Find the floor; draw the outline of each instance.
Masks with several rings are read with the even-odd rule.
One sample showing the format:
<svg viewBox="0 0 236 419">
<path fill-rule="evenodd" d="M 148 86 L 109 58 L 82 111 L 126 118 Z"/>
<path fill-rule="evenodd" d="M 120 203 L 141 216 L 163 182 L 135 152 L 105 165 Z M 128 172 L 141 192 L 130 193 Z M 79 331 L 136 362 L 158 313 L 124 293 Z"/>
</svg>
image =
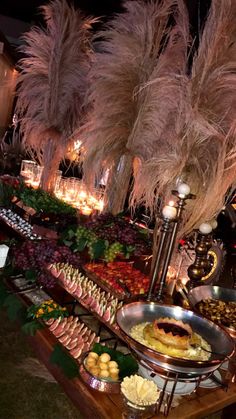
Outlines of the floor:
<svg viewBox="0 0 236 419">
<path fill-rule="evenodd" d="M 0 316 L 0 419 L 82 419 L 83 417 L 72 404 L 58 384 L 54 380 L 47 371 L 37 360 L 28 345 L 23 334 L 19 330 L 17 326 L 9 321 L 5 313 L 1 309 Z"/>
</svg>

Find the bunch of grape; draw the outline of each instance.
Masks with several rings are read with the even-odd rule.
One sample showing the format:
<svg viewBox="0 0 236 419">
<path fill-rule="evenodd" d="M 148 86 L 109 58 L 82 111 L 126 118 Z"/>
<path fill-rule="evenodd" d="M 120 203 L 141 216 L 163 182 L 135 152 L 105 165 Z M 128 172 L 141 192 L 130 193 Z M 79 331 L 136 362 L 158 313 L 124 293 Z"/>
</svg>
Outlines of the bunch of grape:
<svg viewBox="0 0 236 419">
<path fill-rule="evenodd" d="M 78 266 L 80 262 L 79 256 L 75 254 L 66 246 L 58 246 L 56 241 L 52 240 L 42 240 L 38 241 L 27 241 L 14 249 L 13 254 L 13 262 L 16 267 L 25 270 L 33 268 L 36 269 L 46 267 L 49 263 L 66 262 Z"/>
<path fill-rule="evenodd" d="M 37 280 L 39 284 L 46 288 L 52 288 L 56 285 L 56 281 L 54 277 L 49 273 L 44 270 L 42 270 L 39 274 Z"/>
<path fill-rule="evenodd" d="M 82 226 L 79 226 L 76 232 L 76 239 L 78 243 L 82 240 L 86 240 L 86 247 L 87 245 L 89 255 L 91 259 L 94 259 L 94 249 L 93 247 L 96 242 L 97 242 L 98 238 L 96 234 L 94 232 L 87 228 Z"/>
<path fill-rule="evenodd" d="M 104 258 L 107 263 L 109 262 L 113 262 L 116 258 L 119 255 L 123 253 L 123 246 L 122 244 L 118 242 L 115 242 L 109 246 L 105 251 L 104 254 Z"/>
<path fill-rule="evenodd" d="M 101 214 L 94 220 L 87 223 L 86 227 L 93 230 L 99 238 L 106 240 L 110 243 L 119 242 L 124 245 L 129 246 L 140 247 L 137 250 L 137 256 L 140 252 L 142 247 L 144 254 L 148 254 L 151 248 L 151 244 L 148 239 L 140 233 L 140 229 L 134 224 L 132 224 L 124 218 L 119 216 L 114 216 L 110 214 Z"/>
</svg>

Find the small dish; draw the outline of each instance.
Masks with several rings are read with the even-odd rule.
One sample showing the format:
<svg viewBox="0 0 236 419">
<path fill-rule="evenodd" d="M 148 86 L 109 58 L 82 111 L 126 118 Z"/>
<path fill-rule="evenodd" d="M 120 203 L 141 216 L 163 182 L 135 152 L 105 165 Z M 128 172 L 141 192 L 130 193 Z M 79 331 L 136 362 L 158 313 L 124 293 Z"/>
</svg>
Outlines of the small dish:
<svg viewBox="0 0 236 419">
<path fill-rule="evenodd" d="M 107 393 L 111 393 L 116 394 L 120 393 L 120 386 L 121 382 L 119 381 L 114 381 L 110 378 L 104 379 L 106 378 L 101 378 L 93 375 L 86 367 L 86 363 L 87 353 L 86 355 L 82 361 L 79 369 L 81 378 L 82 378 L 84 382 L 92 388 L 99 391 Z"/>
</svg>

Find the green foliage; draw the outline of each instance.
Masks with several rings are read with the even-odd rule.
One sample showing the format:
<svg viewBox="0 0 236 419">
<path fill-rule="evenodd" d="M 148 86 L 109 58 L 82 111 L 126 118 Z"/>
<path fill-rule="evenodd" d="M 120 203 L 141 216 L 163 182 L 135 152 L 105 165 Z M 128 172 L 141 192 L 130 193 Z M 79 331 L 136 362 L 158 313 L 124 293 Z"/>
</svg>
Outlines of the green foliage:
<svg viewBox="0 0 236 419">
<path fill-rule="evenodd" d="M 1 280 L 0 282 L 0 308 L 5 305 L 4 304 L 6 299 L 9 295 L 7 288 L 5 286 Z"/>
<path fill-rule="evenodd" d="M 11 294 L 9 294 L 5 299 L 3 306 L 6 307 L 8 318 L 9 316 L 9 320 L 13 321 L 17 320 L 22 321 L 24 321 L 26 317 L 26 310 L 22 303 L 20 301 L 15 295 Z"/>
<path fill-rule="evenodd" d="M 21 329 L 24 333 L 28 335 L 33 336 L 35 335 L 36 331 L 41 329 L 44 328 L 43 324 L 38 321 L 34 320 L 33 321 L 27 322 L 21 327 Z"/>
<path fill-rule="evenodd" d="M 138 364 L 134 358 L 130 355 L 126 355 L 121 352 L 102 345 L 98 343 L 95 343 L 93 347 L 92 351 L 98 353 L 96 354 L 101 355 L 103 353 L 107 353 L 111 356 L 111 360 L 116 361 L 119 367 L 119 375 L 120 379 L 122 379 L 127 376 L 137 373 L 138 369 Z"/>
<path fill-rule="evenodd" d="M 30 283 L 35 283 L 37 280 L 38 274 L 36 270 L 34 269 L 29 269 L 24 272 L 25 279 Z"/>
<path fill-rule="evenodd" d="M 11 204 L 11 200 L 14 195 L 15 191 L 15 189 L 13 186 L 2 181 L 0 181 L 0 206 L 2 206 L 9 207 Z"/>
<path fill-rule="evenodd" d="M 106 249 L 106 245 L 105 241 L 101 239 L 97 239 L 97 241 L 92 244 L 91 247 L 93 258 L 96 259 L 102 258 Z"/>
<path fill-rule="evenodd" d="M 74 208 L 62 201 L 46 192 L 41 189 L 34 189 L 23 185 L 15 191 L 15 195 L 26 205 L 34 209 L 37 213 L 41 211 L 49 213 L 58 214 L 75 215 L 76 211 Z"/>
<path fill-rule="evenodd" d="M 66 376 L 71 379 L 77 377 L 79 374 L 79 370 L 77 362 L 68 354 L 65 352 L 60 344 L 56 344 L 50 357 L 50 362 L 59 366 L 62 370 L 65 375 Z"/>
</svg>

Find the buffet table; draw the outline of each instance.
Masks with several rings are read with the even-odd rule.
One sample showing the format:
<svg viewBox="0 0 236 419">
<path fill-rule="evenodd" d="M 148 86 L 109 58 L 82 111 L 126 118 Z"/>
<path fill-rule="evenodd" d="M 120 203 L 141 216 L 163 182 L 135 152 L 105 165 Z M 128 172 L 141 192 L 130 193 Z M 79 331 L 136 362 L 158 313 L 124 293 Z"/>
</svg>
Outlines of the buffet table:
<svg viewBox="0 0 236 419">
<path fill-rule="evenodd" d="M 116 303 L 116 309 L 122 306 L 123 300 L 114 284 L 106 283 L 105 278 L 101 281 L 96 275 L 97 272 L 93 272 L 88 269 L 89 265 L 83 266 L 82 274 L 87 276 L 85 281 L 73 283 L 73 270 L 69 262 L 65 264 L 61 263 L 50 263 L 47 268 L 46 275 L 51 274 L 56 280 L 56 286 L 49 293 L 44 299 L 53 298 L 55 302 L 64 305 L 72 305 L 71 314 L 76 316 L 74 308 L 78 306 L 83 308 L 93 321 L 99 323 L 99 331 L 102 327 L 109 332 L 116 344 L 122 340 L 122 335 L 115 321 L 116 317 L 109 306 L 101 315 L 99 304 L 93 307 L 89 301 L 86 287 L 90 283 L 102 297 L 101 302 L 105 297 L 106 305 L 110 300 Z M 60 367 L 52 363 L 50 357 L 59 341 L 49 329 L 46 327 L 37 331 L 34 336 L 27 336 L 28 341 L 33 348 L 37 356 L 45 365 L 61 386 L 65 392 L 86 419 L 95 417 L 107 419 L 122 418 L 125 408 L 121 395 L 117 394 L 106 394 L 92 389 L 79 377 L 69 379 Z M 215 412 L 222 411 L 229 407 L 234 413 L 236 400 L 236 382 L 229 384 L 227 392 L 221 387 L 207 388 L 197 387 L 196 392 L 188 387 L 184 394 L 193 392 L 189 395 L 174 395 L 174 403 L 169 412 L 168 417 L 176 419 L 184 419 L 203 418 Z M 1 224 L 18 234 L 21 238 L 26 239 L 26 243 L 33 242 L 37 233 L 38 243 L 43 243 L 44 233 L 32 231 L 31 226 L 10 211 L 3 210 L 0 219 Z M 9 279 L 6 284 L 26 306 L 32 305 L 28 294 L 21 291 L 16 284 L 13 279 Z M 153 416 L 146 416 L 146 418 L 165 418 L 163 410 L 167 408 L 164 400 L 160 414 Z M 141 284 L 144 289 L 147 284 L 145 282 L 146 278 L 135 277 L 134 283 Z M 227 418 L 235 417 L 235 414 L 227 413 Z M 25 254 L 20 254 L 18 258 L 21 262 Z M 15 224 L 19 222 L 19 228 L 15 230 Z M 78 295 L 78 283 L 81 291 Z M 36 287 L 32 292 L 38 293 Z M 227 373 L 223 371 L 222 378 Z M 133 291 L 137 293 L 136 287 Z M 97 335 L 100 337 L 100 330 Z M 127 344 L 124 349 L 127 350 Z"/>
<path fill-rule="evenodd" d="M 50 356 L 55 340 L 46 329 L 37 332 L 34 337 L 28 337 L 29 341 L 38 357 L 46 366 L 61 386 L 65 392 L 85 418 L 90 418 L 95 417 L 103 419 L 121 419 L 123 407 L 121 395 L 105 394 L 91 389 L 82 382 L 80 378 L 76 378 L 72 380 L 67 379 L 58 367 L 53 365 L 49 361 Z M 221 389 L 206 389 L 200 388 L 192 395 L 182 397 L 179 405 L 171 410 L 168 416 L 171 419 L 190 419 L 201 418 L 223 409 L 227 406 L 236 403 L 236 383 L 231 383 L 227 392 Z M 164 418 L 164 414 L 159 414 L 157 418 Z M 157 417 L 153 415 L 153 419 Z"/>
<path fill-rule="evenodd" d="M 107 394 L 94 390 L 89 387 L 78 377 L 73 379 L 69 379 L 65 376 L 60 368 L 50 362 L 50 358 L 53 348 L 58 341 L 47 328 L 36 331 L 35 336 L 28 336 L 27 338 L 35 353 L 39 360 L 42 361 L 78 409 L 85 418 L 90 418 L 95 417 L 103 419 L 121 419 L 124 408 L 121 395 L 111 394 Z M 225 417 L 229 418 L 234 417 L 233 412 L 235 412 L 233 404 L 236 403 L 236 383 L 231 383 L 227 391 L 220 388 L 209 389 L 199 388 L 192 395 L 186 396 L 181 396 L 178 400 L 178 406 L 172 408 L 169 413 L 168 417 L 175 419 L 179 418 L 184 419 L 204 418 L 206 416 L 224 409 L 230 405 L 231 413 L 228 411 Z M 27 295 L 17 294 L 19 299 L 27 306 L 29 302 Z M 165 418 L 164 414 L 161 413 L 156 416 L 146 416 L 149 418 Z M 8 281 L 7 285 L 13 290 L 16 290 L 14 284 Z"/>
</svg>

